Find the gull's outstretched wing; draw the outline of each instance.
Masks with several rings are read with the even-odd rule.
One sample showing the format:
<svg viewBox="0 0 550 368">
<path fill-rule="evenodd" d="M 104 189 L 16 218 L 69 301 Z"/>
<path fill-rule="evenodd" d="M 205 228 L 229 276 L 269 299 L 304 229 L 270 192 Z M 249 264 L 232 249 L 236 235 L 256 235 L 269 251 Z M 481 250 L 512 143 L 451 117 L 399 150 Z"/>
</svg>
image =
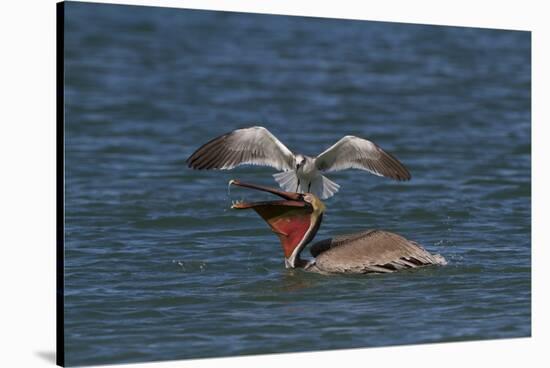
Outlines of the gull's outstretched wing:
<svg viewBox="0 0 550 368">
<path fill-rule="evenodd" d="M 398 180 L 409 180 L 411 176 L 408 170 L 394 157 L 383 150 L 373 142 L 353 136 L 345 136 L 332 146 L 319 155 L 315 160 L 316 165 L 318 169 L 329 172 L 342 170 L 352 168 L 365 170 L 379 176 L 383 176 Z"/>
<path fill-rule="evenodd" d="M 201 170 L 204 169 L 231 169 L 237 166 L 245 164 L 268 166 L 284 171 L 293 169 L 295 159 L 293 153 L 272 134 L 265 127 L 252 127 L 250 128 L 238 129 L 218 137 L 208 142 L 195 151 L 186 161 L 190 168 Z"/>
</svg>

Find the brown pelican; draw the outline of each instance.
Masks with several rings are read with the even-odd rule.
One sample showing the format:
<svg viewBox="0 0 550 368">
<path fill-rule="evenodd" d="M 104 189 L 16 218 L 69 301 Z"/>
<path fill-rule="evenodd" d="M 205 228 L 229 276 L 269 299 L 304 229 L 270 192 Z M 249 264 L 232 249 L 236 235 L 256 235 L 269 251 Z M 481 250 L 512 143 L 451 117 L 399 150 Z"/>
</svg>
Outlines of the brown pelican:
<svg viewBox="0 0 550 368">
<path fill-rule="evenodd" d="M 398 160 L 371 141 L 353 136 L 346 136 L 316 157 L 311 157 L 301 154 L 294 154 L 272 134 L 266 128 L 257 126 L 243 129 L 238 129 L 218 137 L 208 142 L 196 150 L 187 160 L 188 167 L 195 169 L 218 169 L 227 170 L 243 164 L 269 166 L 284 171 L 273 175 L 275 179 L 284 190 L 302 193 L 311 192 L 323 199 L 331 197 L 338 191 L 340 186 L 322 175 L 321 172 L 329 172 L 347 169 L 362 169 L 379 176 L 387 177 L 401 181 L 411 179 L 410 173 Z"/>
<path fill-rule="evenodd" d="M 236 202 L 231 207 L 235 209 L 254 209 L 268 224 L 278 236 L 284 253 L 286 268 L 302 268 L 309 271 L 327 274 L 336 273 L 385 273 L 431 265 L 446 265 L 446 261 L 440 254 L 432 255 L 417 243 L 406 239 L 397 234 L 381 230 L 368 230 L 357 233 L 337 236 L 317 242 L 310 247 L 310 251 L 314 259 L 307 261 L 300 258 L 301 252 L 313 239 L 321 224 L 325 207 L 323 203 L 318 197 L 311 193 L 306 194 L 287 192 L 268 187 L 231 180 L 229 184 L 271 193 L 280 196 L 283 200 L 255 202 Z"/>
</svg>

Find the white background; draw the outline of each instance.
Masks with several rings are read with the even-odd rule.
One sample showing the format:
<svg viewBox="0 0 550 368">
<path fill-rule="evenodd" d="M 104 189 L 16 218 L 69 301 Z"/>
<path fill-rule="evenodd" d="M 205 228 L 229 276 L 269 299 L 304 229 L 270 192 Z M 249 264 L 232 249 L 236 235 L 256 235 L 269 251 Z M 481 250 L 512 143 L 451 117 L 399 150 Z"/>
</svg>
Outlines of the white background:
<svg viewBox="0 0 550 368">
<path fill-rule="evenodd" d="M 53 365 L 55 353 L 55 64 L 55 0 L 20 1 L 2 1 L 0 16 L 1 38 L 0 160 L 0 217 L 0 269 L 1 273 L 0 306 L 0 367 L 40 367 Z M 550 96 L 549 13 L 544 1 L 490 1 L 486 0 L 436 1 L 331 1 L 324 4 L 312 0 L 274 1 L 216 1 L 212 0 L 190 1 L 150 1 L 108 1 L 118 3 L 257 12 L 448 25 L 456 25 L 532 31 L 533 69 L 533 185 L 533 291 L 532 338 L 508 340 L 332 351 L 324 352 L 197 360 L 120 366 L 169 367 L 273 367 L 301 365 L 317 365 L 324 367 L 343 365 L 392 367 L 399 365 L 430 367 L 504 367 L 547 366 L 550 360 L 546 352 L 550 347 L 548 315 L 550 311 L 548 293 L 550 280 L 546 264 L 549 260 L 550 237 L 546 231 L 550 224 L 547 215 L 549 176 L 544 169 L 549 167 L 550 156 L 548 134 Z"/>
</svg>

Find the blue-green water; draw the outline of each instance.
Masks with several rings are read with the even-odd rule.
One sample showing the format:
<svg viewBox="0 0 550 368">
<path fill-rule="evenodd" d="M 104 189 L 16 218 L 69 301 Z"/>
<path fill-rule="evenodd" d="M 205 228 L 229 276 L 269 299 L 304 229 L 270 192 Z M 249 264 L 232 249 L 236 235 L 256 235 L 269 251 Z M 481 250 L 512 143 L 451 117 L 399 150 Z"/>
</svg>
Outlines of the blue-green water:
<svg viewBox="0 0 550 368">
<path fill-rule="evenodd" d="M 531 252 L 530 33 L 520 32 L 291 17 L 69 3 L 66 9 L 65 83 L 66 111 L 66 229 L 65 328 L 67 364 L 77 365 L 158 360 L 531 336 Z M 411 182 L 399 183 L 353 170 L 328 175 L 343 187 L 336 196 L 326 201 L 327 213 L 317 238 L 371 228 L 381 228 L 401 234 L 448 258 L 449 266 L 381 276 L 324 276 L 285 269 L 279 242 L 256 213 L 230 210 L 226 184 L 230 178 L 275 186 L 270 168 L 247 167 L 224 173 L 187 170 L 185 160 L 201 143 L 233 129 L 257 124 L 266 126 L 291 148 L 314 156 L 348 133 L 371 139 L 401 159 L 413 174 Z M 251 193 L 233 189 L 231 199 L 250 198 Z"/>
</svg>

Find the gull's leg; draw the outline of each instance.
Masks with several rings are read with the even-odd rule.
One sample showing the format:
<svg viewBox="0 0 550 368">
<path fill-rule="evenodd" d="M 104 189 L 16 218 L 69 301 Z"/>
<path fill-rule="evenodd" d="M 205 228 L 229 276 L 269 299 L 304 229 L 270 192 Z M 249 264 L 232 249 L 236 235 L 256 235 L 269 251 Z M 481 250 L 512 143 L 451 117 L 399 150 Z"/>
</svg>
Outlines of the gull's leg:
<svg viewBox="0 0 550 368">
<path fill-rule="evenodd" d="M 308 187 L 308 192 L 310 192 L 311 185 L 311 181 L 310 180 Z"/>
<path fill-rule="evenodd" d="M 300 179 L 298 179 L 296 190 L 297 193 L 300 185 Z"/>
</svg>

